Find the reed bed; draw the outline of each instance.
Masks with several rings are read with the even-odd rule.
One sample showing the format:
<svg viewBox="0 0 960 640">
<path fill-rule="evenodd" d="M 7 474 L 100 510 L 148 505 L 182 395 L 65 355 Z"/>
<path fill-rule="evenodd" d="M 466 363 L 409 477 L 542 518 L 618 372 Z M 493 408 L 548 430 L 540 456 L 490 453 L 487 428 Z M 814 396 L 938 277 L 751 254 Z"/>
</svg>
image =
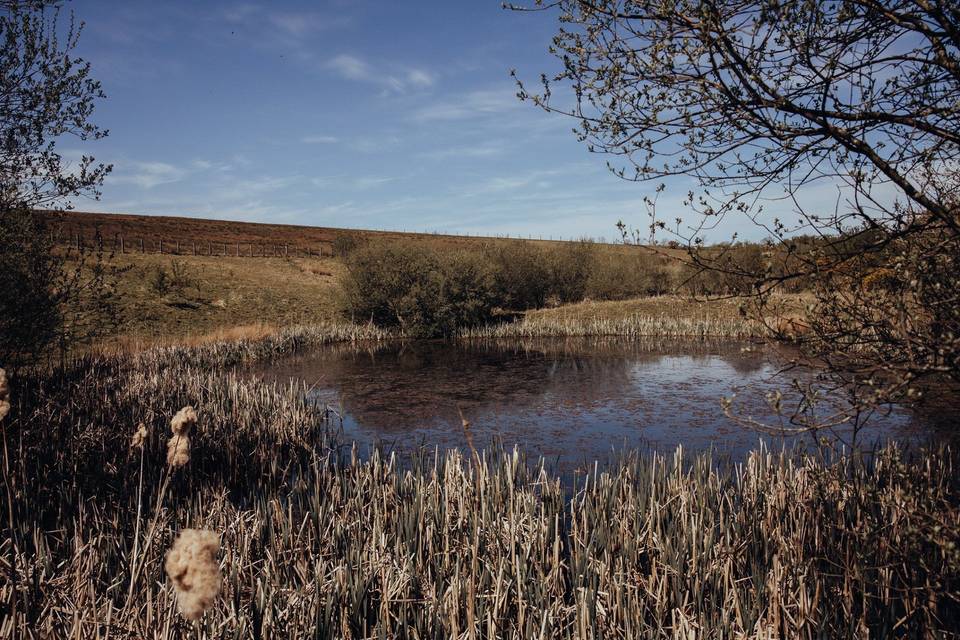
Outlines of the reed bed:
<svg viewBox="0 0 960 640">
<path fill-rule="evenodd" d="M 62 371 L 28 373 L 11 381 L 11 411 L 4 421 L 4 536 L 0 545 L 0 638 L 779 638 L 952 637 L 960 626 L 960 506 L 954 457 L 948 449 L 907 455 L 895 448 L 831 460 L 756 451 L 740 466 L 720 465 L 707 456 L 632 454 L 607 469 L 598 467 L 565 486 L 543 464 L 513 452 L 430 452 L 405 460 L 341 446 L 328 408 L 307 400 L 304 387 L 251 382 L 206 366 L 220 354 L 241 359 L 286 348 L 275 342 L 272 349 L 250 345 L 155 350 L 135 357 L 87 358 Z M 166 464 L 166 440 L 190 421 L 190 461 L 178 467 Z M 308 342 L 319 336 L 292 332 L 289 337 Z"/>
<path fill-rule="evenodd" d="M 734 340 L 762 337 L 768 334 L 762 326 L 745 318 L 734 316 L 690 315 L 685 316 L 637 314 L 613 319 L 593 316 L 581 317 L 532 317 L 517 321 L 461 330 L 458 335 L 463 338 L 535 338 L 613 336 L 628 338 L 665 338 L 702 340 L 721 338 Z"/>
</svg>

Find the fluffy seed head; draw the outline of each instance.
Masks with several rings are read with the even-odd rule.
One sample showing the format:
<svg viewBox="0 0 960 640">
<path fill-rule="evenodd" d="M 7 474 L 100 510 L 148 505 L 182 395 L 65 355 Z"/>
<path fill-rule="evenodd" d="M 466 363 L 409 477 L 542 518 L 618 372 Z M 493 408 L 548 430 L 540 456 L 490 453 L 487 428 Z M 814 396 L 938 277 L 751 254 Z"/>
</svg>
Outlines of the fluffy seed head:
<svg viewBox="0 0 960 640">
<path fill-rule="evenodd" d="M 171 429 L 175 435 L 188 436 L 195 425 L 197 421 L 197 416 L 196 412 L 192 406 L 185 406 L 175 415 L 171 421 Z"/>
<path fill-rule="evenodd" d="M 4 369 L 0 368 L 0 420 L 2 420 L 8 413 L 10 409 L 10 393 L 7 375 Z"/>
<path fill-rule="evenodd" d="M 220 591 L 222 578 L 216 558 L 220 545 L 219 535 L 209 530 L 183 529 L 166 557 L 165 569 L 176 590 L 178 606 L 182 615 L 189 620 L 198 620 L 213 603 Z"/>
<path fill-rule="evenodd" d="M 185 435 L 178 435 L 174 434 L 167 442 L 167 464 L 173 467 L 181 467 L 187 464 L 190 459 L 190 439 Z"/>
<path fill-rule="evenodd" d="M 149 435 L 149 430 L 145 424 L 141 422 L 138 427 L 131 440 L 130 445 L 130 449 L 138 449 L 143 447 L 147 438 Z"/>
</svg>

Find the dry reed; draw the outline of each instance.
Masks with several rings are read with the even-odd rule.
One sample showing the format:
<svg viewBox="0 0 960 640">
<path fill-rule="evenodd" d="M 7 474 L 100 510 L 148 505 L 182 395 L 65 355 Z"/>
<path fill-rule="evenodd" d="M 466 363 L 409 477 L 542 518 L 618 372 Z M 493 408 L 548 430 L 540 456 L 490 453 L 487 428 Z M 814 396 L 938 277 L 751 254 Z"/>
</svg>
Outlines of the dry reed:
<svg viewBox="0 0 960 640">
<path fill-rule="evenodd" d="M 552 638 L 763 638 L 950 637 L 960 625 L 960 495 L 952 452 L 945 450 L 906 455 L 895 449 L 828 460 L 757 451 L 738 466 L 722 466 L 707 457 L 632 455 L 604 470 L 596 468 L 567 488 L 541 464 L 526 462 L 520 454 L 482 451 L 468 458 L 457 451 L 410 460 L 338 451 L 325 406 L 308 400 L 303 385 L 266 385 L 207 367 L 206 362 L 278 352 L 279 342 L 151 351 L 133 358 L 91 358 L 64 370 L 41 372 L 18 385 L 18 410 L 10 423 L 10 466 L 4 470 L 12 526 L 0 545 L 0 637 L 231 638 L 289 637 Z M 224 564 L 221 601 L 195 625 L 180 619 L 178 595 L 155 579 L 136 580 L 130 572 L 161 576 L 171 532 L 190 528 L 222 532 Z M 141 456 L 128 456 L 129 423 L 156 428 L 167 408 L 188 403 L 204 416 L 204 437 L 193 444 L 193 473 L 173 476 L 167 491 L 142 491 L 128 480 L 143 471 L 142 487 L 157 487 L 172 476 L 157 461 L 163 442 L 147 438 Z M 141 511 L 155 514 L 155 526 L 139 527 Z"/>
<path fill-rule="evenodd" d="M 627 338 L 679 338 L 700 340 L 713 338 L 744 339 L 763 336 L 765 331 L 761 325 L 736 317 L 705 315 L 650 315 L 636 314 L 623 318 L 611 319 L 600 317 L 534 317 L 515 322 L 509 322 L 484 327 L 463 329 L 458 335 L 463 338 L 529 338 L 615 336 Z"/>
</svg>

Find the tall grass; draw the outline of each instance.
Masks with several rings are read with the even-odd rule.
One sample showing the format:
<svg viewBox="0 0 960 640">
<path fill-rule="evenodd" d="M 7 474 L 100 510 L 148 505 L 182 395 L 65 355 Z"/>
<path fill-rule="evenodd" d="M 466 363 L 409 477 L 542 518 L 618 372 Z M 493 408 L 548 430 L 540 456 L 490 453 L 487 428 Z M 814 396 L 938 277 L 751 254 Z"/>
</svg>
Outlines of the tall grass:
<svg viewBox="0 0 960 640">
<path fill-rule="evenodd" d="M 14 381 L 5 429 L 3 537 L 0 547 L 0 637 L 229 638 L 770 638 L 948 637 L 960 624 L 960 516 L 956 470 L 949 450 L 908 456 L 889 448 L 867 459 L 846 456 L 832 462 L 756 451 L 740 466 L 722 466 L 707 457 L 632 455 L 608 469 L 596 468 L 567 488 L 541 464 L 508 452 L 429 454 L 407 461 L 339 448 L 331 415 L 299 386 L 257 384 L 210 367 L 220 356 L 235 361 L 323 338 L 296 330 L 266 345 L 230 344 L 155 350 L 133 357 L 87 358 L 64 370 L 28 373 Z M 207 612 L 195 623 L 178 614 L 178 591 L 163 572 L 167 551 L 185 528 L 219 533 L 222 588 Z M 189 465 L 172 469 L 164 463 L 170 418 L 185 404 L 197 409 Z M 128 446 L 140 423 L 145 425 L 142 447 Z"/>
<path fill-rule="evenodd" d="M 594 317 L 544 317 L 524 318 L 523 320 L 461 330 L 458 336 L 466 338 L 527 338 L 598 336 L 618 336 L 630 338 L 654 337 L 703 339 L 712 338 L 743 339 L 766 335 L 763 327 L 744 318 L 732 316 L 700 315 L 645 315 L 637 314 L 623 318 L 613 319 Z"/>
</svg>

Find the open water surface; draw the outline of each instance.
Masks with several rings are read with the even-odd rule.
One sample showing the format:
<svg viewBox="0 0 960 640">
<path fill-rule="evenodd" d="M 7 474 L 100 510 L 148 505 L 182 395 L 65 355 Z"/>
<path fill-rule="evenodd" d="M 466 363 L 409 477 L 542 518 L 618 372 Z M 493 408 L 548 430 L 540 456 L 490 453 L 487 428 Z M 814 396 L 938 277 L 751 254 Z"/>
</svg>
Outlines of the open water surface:
<svg viewBox="0 0 960 640">
<path fill-rule="evenodd" d="M 407 453 L 419 447 L 476 449 L 493 445 L 518 446 L 531 456 L 543 456 L 567 469 L 616 457 L 625 449 L 672 451 L 679 445 L 695 452 L 709 448 L 738 460 L 762 441 L 771 448 L 813 444 L 810 435 L 782 438 L 763 434 L 723 415 L 720 400 L 735 395 L 735 412 L 773 426 L 781 422 L 766 398 L 779 389 L 784 393 L 784 407 L 791 408 L 790 380 L 809 381 L 817 374 L 808 368 L 781 372 L 790 355 L 769 346 L 734 343 L 639 341 L 594 338 L 463 342 L 411 341 L 364 345 L 330 345 L 245 372 L 269 381 L 303 380 L 310 386 L 309 396 L 328 404 L 341 415 L 345 440 Z M 858 436 L 859 446 L 894 440 L 920 444 L 953 432 L 960 410 L 940 404 L 918 410 L 900 408 L 871 417 Z M 843 394 L 831 394 L 817 410 L 826 416 L 843 404 Z M 850 445 L 850 430 L 820 432 L 819 436 Z M 463 428 L 461 413 L 471 426 Z"/>
</svg>

